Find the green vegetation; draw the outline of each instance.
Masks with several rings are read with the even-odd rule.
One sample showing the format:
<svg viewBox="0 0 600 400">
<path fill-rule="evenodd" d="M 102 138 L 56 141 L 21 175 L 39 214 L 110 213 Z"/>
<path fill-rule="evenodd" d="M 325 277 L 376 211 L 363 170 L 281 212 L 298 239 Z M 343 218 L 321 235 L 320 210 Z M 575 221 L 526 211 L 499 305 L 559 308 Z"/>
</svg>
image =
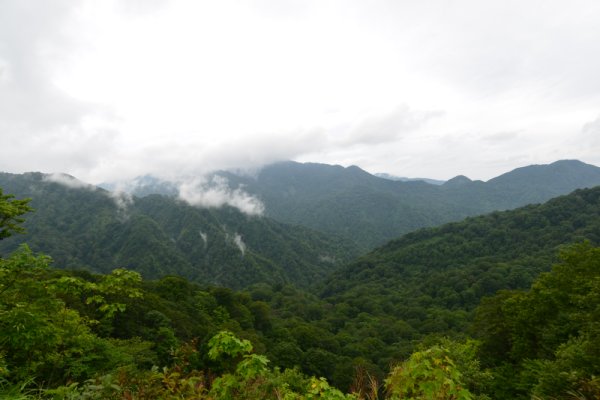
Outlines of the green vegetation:
<svg viewBox="0 0 600 400">
<path fill-rule="evenodd" d="M 24 220 L 20 217 L 24 214 L 32 210 L 28 205 L 30 199 L 20 200 L 14 199 L 14 195 L 4 195 L 2 190 L 0 187 L 0 240 L 10 237 L 14 233 L 24 233 L 24 228 L 20 225 Z"/>
<path fill-rule="evenodd" d="M 406 182 L 392 181 L 376 177 L 354 166 L 346 168 L 323 164 L 284 162 L 264 167 L 255 177 L 238 176 L 228 173 L 223 173 L 234 187 L 241 185 L 264 202 L 267 215 L 277 220 L 347 237 L 357 244 L 363 253 L 418 228 L 435 226 L 492 211 L 512 209 L 534 203 L 544 202 L 554 197 L 567 194 L 576 189 L 593 187 L 600 184 L 600 168 L 573 160 L 565 160 L 546 165 L 534 165 L 517 169 L 485 182 L 456 177 L 442 185 L 434 185 L 421 182 Z"/>
<path fill-rule="evenodd" d="M 302 227 L 295 227 L 264 218 L 250 217 L 233 208 L 201 209 L 163 196 L 152 196 L 119 203 L 106 191 L 92 187 L 80 187 L 70 188 L 47 180 L 43 174 L 35 173 L 16 175 L 0 173 L 0 186 L 21 197 L 32 197 L 31 205 L 37 210 L 24 224 L 28 231 L 27 237 L 12 237 L 0 242 L 0 253 L 8 254 L 26 241 L 34 251 L 52 255 L 58 267 L 70 269 L 87 269 L 94 272 L 109 273 L 113 268 L 122 267 L 140 272 L 144 278 L 152 279 L 170 275 L 180 275 L 196 282 L 241 288 L 257 282 L 288 283 L 303 287 L 323 278 L 335 267 L 357 255 L 355 247 L 349 242 Z"/>
<path fill-rule="evenodd" d="M 480 355 L 495 376 L 492 392 L 496 398 L 530 398 L 532 394 L 541 398 L 563 398 L 569 396 L 580 398 L 599 398 L 600 388 L 600 248 L 594 248 L 588 242 L 564 249 L 561 253 L 560 262 L 553 267 L 551 272 L 542 274 L 534 283 L 529 291 L 502 291 L 493 297 L 485 299 L 479 307 L 474 330 L 481 341 Z"/>
<path fill-rule="evenodd" d="M 385 392 L 368 373 L 362 373 L 371 380 L 361 382 L 360 373 L 348 372 L 354 377 L 353 395 L 346 395 L 329 385 L 326 380 L 307 376 L 295 368 L 281 369 L 269 366 L 269 359 L 246 339 L 241 339 L 229 331 L 217 330 L 202 340 L 180 341 L 173 328 L 179 325 L 157 310 L 149 312 L 135 324 L 139 330 L 115 320 L 129 313 L 134 315 L 152 298 L 158 303 L 157 294 L 141 288 L 138 274 L 117 270 L 112 275 L 79 277 L 48 268 L 48 257 L 34 255 L 25 247 L 0 264 L 1 305 L 0 330 L 2 384 L 0 394 L 7 398 L 135 398 L 140 399 L 163 398 L 234 399 L 272 398 L 309 399 L 381 398 L 400 399 L 437 399 L 540 398 L 596 398 L 600 393 L 600 366 L 598 317 L 600 292 L 600 249 L 583 243 L 563 250 L 560 263 L 537 279 L 529 291 L 502 292 L 484 301 L 478 309 L 474 329 L 479 341 L 456 342 L 445 339 L 426 344 L 392 369 L 385 380 Z M 261 335 L 254 325 L 242 330 L 244 308 L 233 296 L 229 300 L 230 307 L 237 307 L 240 314 L 233 318 L 217 302 L 222 294 L 197 291 L 194 297 L 204 305 L 194 311 L 204 316 L 201 326 L 230 326 L 245 335 Z M 172 298 L 180 294 L 171 285 L 168 292 Z M 143 335 L 123 338 L 133 333 Z"/>
<path fill-rule="evenodd" d="M 103 274 L 52 268 L 50 257 L 35 253 L 25 244 L 0 261 L 0 398 L 174 399 L 179 398 L 218 399 L 490 399 L 552 398 L 563 399 L 591 399 L 600 397 L 600 247 L 600 194 L 600 188 L 581 190 L 541 205 L 492 214 L 408 234 L 338 270 L 310 293 L 286 282 L 257 281 L 241 291 L 187 280 L 179 276 L 165 276 L 157 280 L 145 280 L 136 272 L 119 268 Z M 162 208 L 174 203 L 162 197 L 150 197 L 137 211 L 165 232 L 183 224 Z M 22 231 L 20 219 L 28 207 L 12 213 L 11 233 Z M 232 226 L 238 221 L 236 212 L 226 209 L 218 217 Z M 21 201 L 5 195 L 0 204 Z M 132 232 L 123 235 L 133 245 Z M 96 202 L 105 201 L 88 191 Z"/>
</svg>

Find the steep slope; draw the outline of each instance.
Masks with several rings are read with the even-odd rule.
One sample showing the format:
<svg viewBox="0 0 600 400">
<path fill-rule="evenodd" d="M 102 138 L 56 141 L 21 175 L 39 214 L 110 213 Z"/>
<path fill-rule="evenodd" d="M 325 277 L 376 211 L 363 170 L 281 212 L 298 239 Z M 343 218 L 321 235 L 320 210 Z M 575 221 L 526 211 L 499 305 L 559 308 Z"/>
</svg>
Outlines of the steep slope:
<svg viewBox="0 0 600 400">
<path fill-rule="evenodd" d="M 484 296 L 491 296 L 499 290 L 528 288 L 541 272 L 549 270 L 562 246 L 585 240 L 600 245 L 600 187 L 578 191 L 540 205 L 531 205 L 516 210 L 497 212 L 407 234 L 366 255 L 333 273 L 319 289 L 320 299 L 309 298 L 290 288 L 281 289 L 259 286 L 249 289 L 253 299 L 269 300 L 275 315 L 286 317 L 279 329 L 290 337 L 294 344 L 284 347 L 274 346 L 269 355 L 283 366 L 291 353 L 305 355 L 303 367 L 319 364 L 326 376 L 340 377 L 359 366 L 380 376 L 388 367 L 408 357 L 418 343 L 432 343 L 436 337 L 465 338 L 473 318 L 474 310 Z"/>
<path fill-rule="evenodd" d="M 577 189 L 600 185 L 600 168 L 577 161 L 559 161 L 552 164 L 524 167 L 505 174 L 488 182 L 474 181 L 460 175 L 440 185 L 434 185 L 419 181 L 409 182 L 393 181 L 376 177 L 356 167 L 346 168 L 321 164 L 303 164 L 291 162 L 278 163 L 265 167 L 254 178 L 225 174 L 232 185 L 243 185 L 246 190 L 261 198 L 265 205 L 267 215 L 281 221 L 303 225 L 326 232 L 341 234 L 353 239 L 364 251 L 417 228 L 437 225 L 496 210 L 510 209 L 533 203 L 542 202 Z"/>
<path fill-rule="evenodd" d="M 66 183 L 73 187 L 49 181 L 47 176 L 37 172 L 20 175 L 0 174 L 0 187 L 20 198 L 32 197 L 31 205 L 37 211 L 26 218 L 27 235 L 13 237 L 0 243 L 0 253 L 7 253 L 25 241 L 36 251 L 42 251 L 54 257 L 57 266 L 68 268 L 86 268 L 105 273 L 118 265 L 139 271 L 148 279 L 173 274 L 181 275 L 198 282 L 217 284 L 238 288 L 257 282 L 282 283 L 288 282 L 303 286 L 320 279 L 337 264 L 355 255 L 354 247 L 346 242 L 302 227 L 294 227 L 265 218 L 248 216 L 233 208 L 209 209 L 196 208 L 174 199 L 160 196 L 150 196 L 143 198 L 120 198 L 107 191 L 86 185 L 67 177 Z"/>
<path fill-rule="evenodd" d="M 260 199 L 265 204 L 265 214 L 276 220 L 346 237 L 356 243 L 361 251 L 365 252 L 394 238 L 422 227 L 430 227 L 497 210 L 511 209 L 529 204 L 542 202 L 577 189 L 600 185 L 600 168 L 573 160 L 563 160 L 547 165 L 534 165 L 517 169 L 485 182 L 472 180 L 465 176 L 460 175 L 442 183 L 431 184 L 421 180 L 406 181 L 387 179 L 372 175 L 355 166 L 348 167 L 311 163 L 283 162 L 268 165 L 251 175 L 220 171 L 216 173 L 233 189 L 240 188 Z M 137 178 L 127 189 L 137 196 L 145 196 L 151 193 L 177 195 L 177 185 L 148 176 Z M 106 183 L 105 188 L 115 187 Z"/>
<path fill-rule="evenodd" d="M 599 180 L 600 168 L 575 160 L 561 160 L 548 165 L 533 165 L 517 169 L 489 180 L 486 185 L 504 194 L 507 208 L 511 208 L 518 204 L 538 203 L 557 196 L 568 193 L 578 188 L 592 187 L 600 184 Z"/>
<path fill-rule="evenodd" d="M 409 317 L 411 307 L 425 308 L 429 311 L 421 317 L 429 321 L 435 314 L 434 309 L 459 310 L 469 310 L 476 306 L 482 296 L 493 294 L 497 289 L 527 288 L 536 276 L 551 264 L 559 247 L 564 244 L 588 240 L 595 244 L 600 243 L 600 187 L 578 190 L 571 194 L 553 199 L 542 205 L 532 205 L 510 211 L 496 212 L 482 216 L 468 218 L 464 221 L 416 231 L 391 242 L 332 274 L 322 291 L 322 296 L 334 302 L 347 301 L 355 303 L 360 308 L 377 308 L 393 298 L 392 314 L 405 319 Z M 369 298 L 365 298 L 364 293 L 370 293 Z"/>
<path fill-rule="evenodd" d="M 245 189 L 261 199 L 265 205 L 265 213 L 274 219 L 289 223 L 299 224 L 325 232 L 339 234 L 352 239 L 364 251 L 391 238 L 424 226 L 431 226 L 463 216 L 450 207 L 438 196 L 439 190 L 435 185 L 427 184 L 421 181 L 409 182 L 393 181 L 376 177 L 355 166 L 347 168 L 322 164 L 283 162 L 264 167 L 255 177 L 235 176 L 231 174 L 225 174 L 231 185 L 243 185 Z"/>
</svg>

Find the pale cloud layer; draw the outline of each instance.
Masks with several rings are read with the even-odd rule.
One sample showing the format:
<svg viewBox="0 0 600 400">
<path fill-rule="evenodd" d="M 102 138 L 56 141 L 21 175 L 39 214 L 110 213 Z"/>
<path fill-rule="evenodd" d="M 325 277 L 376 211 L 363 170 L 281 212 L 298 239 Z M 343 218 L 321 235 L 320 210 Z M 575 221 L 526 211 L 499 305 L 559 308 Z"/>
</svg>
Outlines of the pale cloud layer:
<svg viewBox="0 0 600 400">
<path fill-rule="evenodd" d="M 97 191 L 98 187 L 82 181 L 70 175 L 62 173 L 52 173 L 44 175 L 43 180 L 59 184 L 70 189 L 83 189 L 91 191 Z M 113 191 L 102 191 L 102 193 L 109 197 L 115 204 L 121 218 L 126 220 L 128 217 L 128 208 L 132 205 L 134 200 L 132 195 L 128 192 L 124 190 L 126 188 L 117 186 Z"/>
<path fill-rule="evenodd" d="M 226 179 L 219 176 L 206 177 L 196 178 L 179 183 L 178 197 L 189 204 L 195 206 L 206 208 L 218 208 L 227 205 L 238 209 L 246 214 L 258 216 L 263 214 L 264 210 L 264 204 L 258 199 L 248 194 L 241 188 L 230 188 Z"/>
<path fill-rule="evenodd" d="M 213 169 L 254 168 L 275 161 L 290 159 L 360 166 L 372 172 L 446 179 L 458 174 L 484 180 L 516 167 L 570 157 L 600 165 L 600 23 L 600 3 L 594 0 L 466 1 L 399 2 L 392 0 L 272 0 L 201 2 L 186 0 L 38 1 L 0 0 L 0 170 L 15 172 L 35 170 L 68 173 L 88 182 L 121 181 L 148 173 L 170 179 L 182 176 L 200 176 Z M 199 194 L 184 186 L 185 197 L 202 204 L 219 203 L 220 190 Z M 253 203 L 239 193 L 241 207 Z"/>
<path fill-rule="evenodd" d="M 49 182 L 53 182 L 72 189 L 86 189 L 94 191 L 96 190 L 96 187 L 67 174 L 61 173 L 53 173 L 44 175 L 43 180 Z"/>
</svg>

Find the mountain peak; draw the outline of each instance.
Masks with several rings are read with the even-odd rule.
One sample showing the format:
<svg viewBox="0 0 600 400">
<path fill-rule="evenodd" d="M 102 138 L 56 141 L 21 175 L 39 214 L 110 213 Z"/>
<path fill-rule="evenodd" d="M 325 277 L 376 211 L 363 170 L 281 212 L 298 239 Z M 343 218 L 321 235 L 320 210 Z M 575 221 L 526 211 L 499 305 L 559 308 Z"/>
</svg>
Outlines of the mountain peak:
<svg viewBox="0 0 600 400">
<path fill-rule="evenodd" d="M 445 186 L 455 186 L 468 184 L 473 182 L 472 180 L 467 177 L 463 175 L 459 175 L 447 181 L 442 185 Z"/>
<path fill-rule="evenodd" d="M 562 160 L 558 160 L 548 165 L 561 166 L 567 165 L 572 166 L 584 166 L 589 165 L 579 160 L 573 159 L 566 159 Z"/>
</svg>

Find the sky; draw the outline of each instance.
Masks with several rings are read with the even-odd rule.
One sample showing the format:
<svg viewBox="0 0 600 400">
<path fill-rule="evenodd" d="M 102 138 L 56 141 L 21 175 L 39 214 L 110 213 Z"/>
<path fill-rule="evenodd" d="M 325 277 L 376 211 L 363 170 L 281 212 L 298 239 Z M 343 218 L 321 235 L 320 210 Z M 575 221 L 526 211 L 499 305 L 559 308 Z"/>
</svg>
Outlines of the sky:
<svg viewBox="0 0 600 400">
<path fill-rule="evenodd" d="M 399 176 L 447 179 L 460 174 L 483 181 L 521 166 L 574 158 L 600 166 L 600 2 L 596 0 L 491 1 L 305 0 L 201 1 L 187 0 L 0 0 L 0 171 L 67 173 L 91 183 L 125 180 L 148 173 L 167 179 L 179 176 L 198 176 L 216 169 L 253 169 L 281 159 L 358 166 L 372 173 L 383 172 Z"/>
</svg>

